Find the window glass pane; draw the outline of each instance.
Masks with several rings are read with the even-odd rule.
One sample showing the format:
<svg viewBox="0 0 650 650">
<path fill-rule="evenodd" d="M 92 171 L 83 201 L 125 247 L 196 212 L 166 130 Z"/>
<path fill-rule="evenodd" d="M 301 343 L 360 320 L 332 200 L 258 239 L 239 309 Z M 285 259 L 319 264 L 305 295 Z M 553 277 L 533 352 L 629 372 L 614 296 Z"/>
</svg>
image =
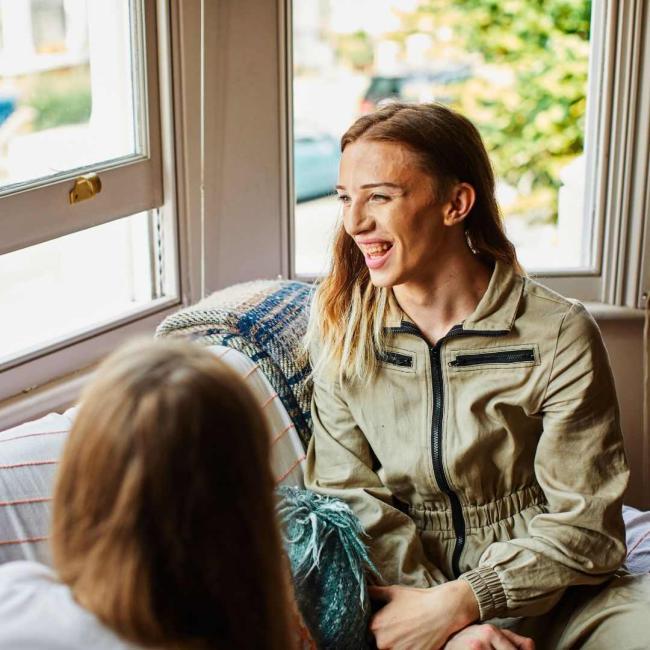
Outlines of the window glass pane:
<svg viewBox="0 0 650 650">
<path fill-rule="evenodd" d="M 146 305 L 160 293 L 156 268 L 159 246 L 154 225 L 156 212 L 138 214 L 0 256 L 0 310 L 3 316 L 0 320 L 1 363 L 34 349 L 119 317 L 126 312 Z"/>
<path fill-rule="evenodd" d="M 0 52 L 0 192 L 15 190 L 22 185 L 97 163 L 145 153 L 142 112 L 144 108 L 139 98 L 144 96 L 142 85 L 142 56 L 135 56 L 145 48 L 137 24 L 141 0 L 113 0 L 106 2 L 87 0 L 0 0 L 0 21 L 3 31 L 3 46 Z"/>
<path fill-rule="evenodd" d="M 521 262 L 529 270 L 575 269 L 588 266 L 591 260 L 590 237 L 591 222 L 584 213 L 585 183 L 585 127 L 591 6 L 590 0 L 554 0 L 545 4 L 535 0 L 509 0 L 502 2 L 467 0 L 300 0 L 293 3 L 295 141 L 294 160 L 297 204 L 295 214 L 296 251 L 295 268 L 298 275 L 324 272 L 330 255 L 321 242 L 330 238 L 340 210 L 332 194 L 338 159 L 328 144 L 337 140 L 356 117 L 394 99 L 411 102 L 441 102 L 461 111 L 478 126 L 497 174 L 497 194 L 509 236 L 516 245 Z"/>
</svg>

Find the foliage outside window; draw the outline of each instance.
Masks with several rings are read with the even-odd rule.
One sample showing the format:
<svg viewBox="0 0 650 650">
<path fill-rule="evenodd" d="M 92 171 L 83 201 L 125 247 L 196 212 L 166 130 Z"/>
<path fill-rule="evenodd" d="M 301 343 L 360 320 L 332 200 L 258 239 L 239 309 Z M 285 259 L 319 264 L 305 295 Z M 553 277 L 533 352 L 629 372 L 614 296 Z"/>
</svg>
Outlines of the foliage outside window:
<svg viewBox="0 0 650 650">
<path fill-rule="evenodd" d="M 525 211 L 545 219 L 557 219 L 557 201 L 561 171 L 584 150 L 584 138 L 591 4 L 590 0 L 548 0 L 542 3 L 525 0 L 457 0 L 449 11 L 449 1 L 427 0 L 413 15 L 404 17 L 409 24 L 435 15 L 441 26 L 453 30 L 459 48 L 480 55 L 489 74 L 477 76 L 456 85 L 452 103 L 476 122 L 485 140 L 498 176 L 518 189 L 520 197 L 509 212 Z"/>
<path fill-rule="evenodd" d="M 586 120 L 592 0 L 360 0 L 355 4 L 340 0 L 304 0 L 294 2 L 294 109 L 296 138 L 294 156 L 297 201 L 296 218 L 296 271 L 308 274 L 322 272 L 327 262 L 311 263 L 323 248 L 317 244 L 331 226 L 325 227 L 325 220 L 334 221 L 322 199 L 312 200 L 326 192 L 306 177 L 315 168 L 314 153 L 305 148 L 304 133 L 316 134 L 324 153 L 328 145 L 326 135 L 336 140 L 357 116 L 391 100 L 445 103 L 465 114 L 478 126 L 494 165 L 497 179 L 497 196 L 511 237 L 527 270 L 586 268 L 592 258 L 589 234 L 592 224 L 584 209 L 586 169 Z M 325 164 L 325 153 L 317 161 Z"/>
<path fill-rule="evenodd" d="M 91 111 L 90 71 L 87 65 L 53 73 L 39 75 L 35 78 L 29 80 L 31 87 L 27 104 L 35 109 L 34 130 L 42 130 L 68 124 L 81 124 L 89 122 Z"/>
</svg>

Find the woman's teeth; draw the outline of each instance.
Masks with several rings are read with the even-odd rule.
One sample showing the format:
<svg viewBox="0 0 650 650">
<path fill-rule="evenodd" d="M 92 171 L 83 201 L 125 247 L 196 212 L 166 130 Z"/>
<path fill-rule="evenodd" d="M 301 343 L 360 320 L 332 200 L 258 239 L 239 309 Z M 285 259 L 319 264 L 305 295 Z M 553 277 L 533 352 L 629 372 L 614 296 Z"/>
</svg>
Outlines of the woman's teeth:
<svg viewBox="0 0 650 650">
<path fill-rule="evenodd" d="M 376 244 L 369 246 L 365 247 L 365 253 L 370 257 L 375 257 L 383 255 L 392 245 L 387 243 L 383 243 L 381 244 Z"/>
</svg>

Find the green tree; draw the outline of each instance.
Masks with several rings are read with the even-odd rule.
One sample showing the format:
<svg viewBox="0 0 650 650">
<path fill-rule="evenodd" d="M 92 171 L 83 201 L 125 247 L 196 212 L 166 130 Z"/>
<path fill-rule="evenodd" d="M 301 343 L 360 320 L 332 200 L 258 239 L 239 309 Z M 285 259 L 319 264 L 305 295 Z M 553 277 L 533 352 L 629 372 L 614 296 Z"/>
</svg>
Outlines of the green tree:
<svg viewBox="0 0 650 650">
<path fill-rule="evenodd" d="M 424 0 L 413 19 L 433 19 L 435 26 L 453 30 L 454 39 L 466 53 L 473 53 L 480 64 L 475 66 L 476 76 L 456 87 L 454 104 L 477 124 L 486 142 L 498 176 L 530 196 L 538 196 L 541 215 L 555 218 L 559 172 L 571 159 L 583 152 L 589 46 L 591 0 L 435 0 Z"/>
</svg>

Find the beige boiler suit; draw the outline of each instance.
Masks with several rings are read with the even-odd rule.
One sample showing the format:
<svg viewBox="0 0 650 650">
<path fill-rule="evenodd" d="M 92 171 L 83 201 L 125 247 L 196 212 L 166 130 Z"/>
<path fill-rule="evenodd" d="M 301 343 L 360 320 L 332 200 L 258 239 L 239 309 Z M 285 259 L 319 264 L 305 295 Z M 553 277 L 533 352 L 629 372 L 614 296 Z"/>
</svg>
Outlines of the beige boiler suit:
<svg viewBox="0 0 650 650">
<path fill-rule="evenodd" d="M 427 588 L 459 577 L 470 584 L 477 599 L 482 620 L 516 618 L 502 623 L 534 638 L 539 648 L 592 648 L 615 649 L 650 648 L 650 579 L 616 575 L 626 554 L 621 505 L 628 478 L 616 396 L 608 358 L 597 325 L 581 304 L 568 300 L 497 261 L 487 290 L 474 312 L 432 346 L 393 301 L 386 324 L 387 348 L 380 359 L 380 370 L 369 385 L 342 384 L 322 376 L 315 376 L 312 409 L 314 432 L 307 455 L 306 486 L 315 491 L 343 499 L 353 508 L 369 536 L 371 555 L 387 583 Z"/>
</svg>

